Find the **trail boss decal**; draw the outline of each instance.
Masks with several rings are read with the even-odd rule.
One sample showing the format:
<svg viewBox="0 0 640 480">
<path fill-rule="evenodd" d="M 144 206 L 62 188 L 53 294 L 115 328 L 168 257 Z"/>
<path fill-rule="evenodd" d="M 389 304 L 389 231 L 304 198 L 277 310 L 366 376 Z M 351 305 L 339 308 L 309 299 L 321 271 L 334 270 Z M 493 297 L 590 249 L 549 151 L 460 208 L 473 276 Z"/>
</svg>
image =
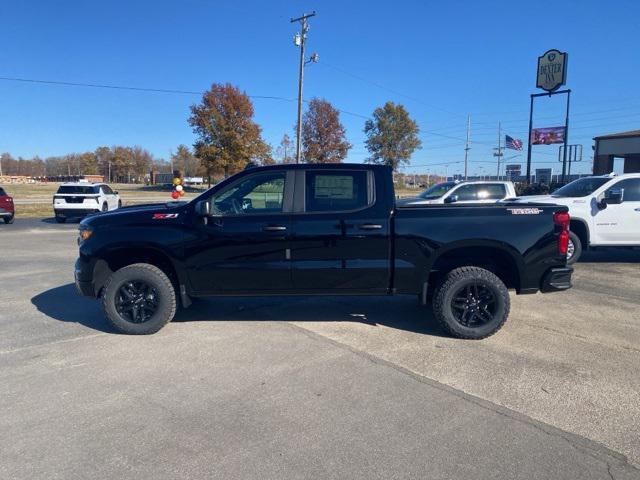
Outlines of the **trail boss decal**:
<svg viewBox="0 0 640 480">
<path fill-rule="evenodd" d="M 179 213 L 154 213 L 152 219 L 156 220 L 165 219 L 173 219 L 178 218 Z"/>
<path fill-rule="evenodd" d="M 539 214 L 543 212 L 543 210 L 538 208 L 506 208 L 514 215 L 532 215 Z"/>
</svg>

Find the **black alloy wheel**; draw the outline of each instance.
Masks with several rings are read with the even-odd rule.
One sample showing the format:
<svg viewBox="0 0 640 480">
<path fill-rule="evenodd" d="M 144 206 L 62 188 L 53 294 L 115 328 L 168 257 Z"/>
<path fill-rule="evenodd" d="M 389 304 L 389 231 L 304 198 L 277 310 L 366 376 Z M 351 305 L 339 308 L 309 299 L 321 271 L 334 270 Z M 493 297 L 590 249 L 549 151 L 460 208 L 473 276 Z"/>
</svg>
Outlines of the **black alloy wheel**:
<svg viewBox="0 0 640 480">
<path fill-rule="evenodd" d="M 480 339 L 485 338 L 497 332 L 504 324 L 508 317 L 510 306 L 510 300 L 507 288 L 503 281 L 491 271 L 480 267 L 472 266 L 463 266 L 450 271 L 442 280 L 435 290 L 432 302 L 435 318 L 448 333 L 458 338 L 469 339 Z"/>
<path fill-rule="evenodd" d="M 496 312 L 496 301 L 491 289 L 486 285 L 477 281 L 462 287 L 454 293 L 451 302 L 451 309 L 454 317 L 458 323 L 465 327 L 474 328 L 492 322 Z"/>
<path fill-rule="evenodd" d="M 102 304 L 108 321 L 115 330 L 121 333 L 142 335 L 155 333 L 174 318 L 177 306 L 177 299 L 173 284 L 165 272 L 152 264 L 138 263 L 123 267 L 114 272 L 107 280 L 101 292 Z"/>
<path fill-rule="evenodd" d="M 151 319 L 158 309 L 158 294 L 154 287 L 144 282 L 145 281 L 129 281 L 122 284 L 118 290 L 115 300 L 116 311 L 126 320 L 132 323 L 144 323 Z"/>
</svg>

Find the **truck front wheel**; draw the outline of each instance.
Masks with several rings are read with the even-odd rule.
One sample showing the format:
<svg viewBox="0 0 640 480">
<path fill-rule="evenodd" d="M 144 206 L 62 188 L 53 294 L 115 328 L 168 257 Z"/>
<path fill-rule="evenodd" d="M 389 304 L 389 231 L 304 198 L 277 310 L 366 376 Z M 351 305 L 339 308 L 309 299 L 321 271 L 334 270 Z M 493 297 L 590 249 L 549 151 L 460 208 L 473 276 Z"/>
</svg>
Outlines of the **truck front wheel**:
<svg viewBox="0 0 640 480">
<path fill-rule="evenodd" d="M 139 263 L 124 267 L 113 273 L 106 283 L 103 291 L 102 302 L 106 316 L 110 324 L 120 333 L 141 335 L 155 333 L 172 320 L 176 312 L 176 296 L 174 287 L 167 275 L 160 269 L 150 264 Z"/>
<path fill-rule="evenodd" d="M 485 338 L 497 332 L 503 325 L 507 319 L 510 307 L 510 300 L 508 291 L 504 283 L 494 273 L 482 268 L 469 266 L 457 268 L 448 273 L 442 283 L 436 290 L 433 301 L 433 307 L 435 318 L 446 331 L 454 337 L 466 339 L 480 339 Z"/>
<path fill-rule="evenodd" d="M 567 264 L 571 265 L 577 262 L 580 257 L 582 253 L 582 243 L 579 237 L 574 232 L 570 231 L 569 234 L 569 240 L 567 252 Z"/>
</svg>

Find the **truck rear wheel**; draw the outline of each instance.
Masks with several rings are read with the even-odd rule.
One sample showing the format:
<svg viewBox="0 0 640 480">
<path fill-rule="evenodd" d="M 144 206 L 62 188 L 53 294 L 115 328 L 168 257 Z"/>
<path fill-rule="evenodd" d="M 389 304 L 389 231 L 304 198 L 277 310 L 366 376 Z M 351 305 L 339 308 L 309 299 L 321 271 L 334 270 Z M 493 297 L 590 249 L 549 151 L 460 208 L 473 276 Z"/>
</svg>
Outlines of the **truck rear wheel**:
<svg viewBox="0 0 640 480">
<path fill-rule="evenodd" d="M 485 269 L 470 266 L 455 269 L 448 273 L 434 294 L 433 307 L 435 318 L 446 331 L 454 337 L 466 339 L 480 339 L 485 338 L 497 332 L 503 325 L 507 319 L 510 307 L 510 299 L 508 291 L 504 283 L 493 273 Z"/>
<path fill-rule="evenodd" d="M 103 307 L 109 323 L 120 333 L 141 335 L 155 333 L 172 320 L 176 312 L 176 296 L 174 287 L 167 275 L 161 269 L 149 264 L 139 263 L 124 267 L 114 272 L 106 282 L 102 298 Z"/>
<path fill-rule="evenodd" d="M 583 250 L 581 241 L 579 237 L 574 232 L 570 231 L 569 234 L 569 241 L 567 253 L 567 264 L 571 265 L 577 262 L 581 255 Z"/>
</svg>

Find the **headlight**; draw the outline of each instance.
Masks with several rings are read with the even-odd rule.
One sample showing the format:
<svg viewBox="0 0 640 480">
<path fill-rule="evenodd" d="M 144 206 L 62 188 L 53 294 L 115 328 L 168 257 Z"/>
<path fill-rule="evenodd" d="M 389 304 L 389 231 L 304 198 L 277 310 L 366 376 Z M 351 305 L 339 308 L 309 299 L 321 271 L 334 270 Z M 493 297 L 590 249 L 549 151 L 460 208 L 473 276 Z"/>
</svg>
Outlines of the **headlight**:
<svg viewBox="0 0 640 480">
<path fill-rule="evenodd" d="M 87 228 L 80 228 L 79 233 L 79 243 L 85 241 L 90 238 L 93 232 L 91 229 Z"/>
</svg>

